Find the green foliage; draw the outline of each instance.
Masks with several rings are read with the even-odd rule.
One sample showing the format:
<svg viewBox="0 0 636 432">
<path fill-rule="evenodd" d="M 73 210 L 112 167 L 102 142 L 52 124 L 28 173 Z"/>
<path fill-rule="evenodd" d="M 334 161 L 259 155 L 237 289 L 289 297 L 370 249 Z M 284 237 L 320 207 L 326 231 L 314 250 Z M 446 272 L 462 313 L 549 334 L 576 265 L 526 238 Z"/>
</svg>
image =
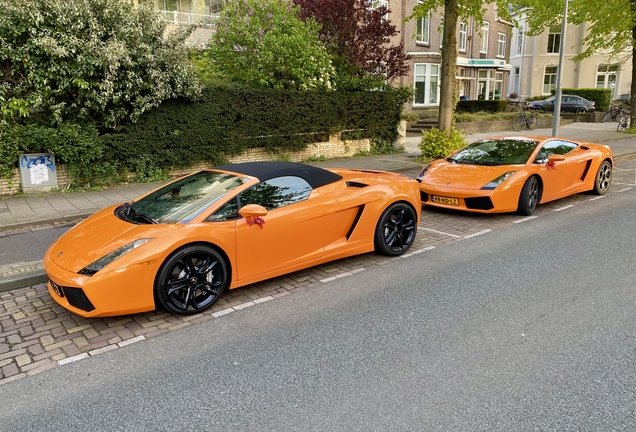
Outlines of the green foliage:
<svg viewBox="0 0 636 432">
<path fill-rule="evenodd" d="M 326 141 L 328 133 L 345 130 L 358 131 L 351 138 L 367 137 L 392 142 L 397 138 L 400 115 L 404 104 L 410 95 L 410 89 L 399 88 L 373 92 L 333 92 L 288 90 L 225 85 L 205 89 L 199 101 L 173 100 L 167 101 L 158 108 L 143 115 L 136 124 L 125 125 L 117 131 L 104 135 L 103 140 L 108 149 L 104 159 L 115 162 L 125 170 L 138 172 L 142 176 L 154 176 L 158 172 L 174 167 L 188 166 L 194 162 L 205 161 L 213 165 L 223 164 L 226 157 L 238 155 L 250 148 L 261 147 L 273 156 L 304 150 L 309 143 Z"/>
<path fill-rule="evenodd" d="M 8 126 L 0 135 L 0 174 L 7 178 L 11 176 L 21 153 L 52 153 L 56 158 L 57 164 L 66 164 L 74 180 L 80 184 L 97 183 L 107 180 L 116 174 L 115 165 L 111 162 L 103 161 L 104 149 L 103 144 L 96 129 L 92 126 L 64 123 L 54 127 L 50 127 L 34 124 Z"/>
<path fill-rule="evenodd" d="M 549 96 L 541 95 L 537 95 L 539 96 L 534 96 L 525 98 L 525 100 L 526 102 L 542 100 L 546 99 Z"/>
<path fill-rule="evenodd" d="M 423 131 L 423 137 L 421 141 L 418 145 L 424 157 L 437 158 L 441 158 L 446 157 L 450 154 L 452 150 L 457 150 L 467 145 L 467 142 L 462 133 L 455 129 L 454 128 L 449 131 L 442 131 L 436 128 L 433 128 L 428 131 Z"/>
<path fill-rule="evenodd" d="M 225 6 L 216 22 L 216 31 L 211 38 L 207 53 L 214 65 L 215 72 L 221 77 L 247 84 L 266 87 L 308 90 L 313 89 L 331 89 L 332 79 L 335 72 L 325 46 L 319 40 L 317 34 L 319 27 L 312 18 L 303 23 L 298 17 L 298 7 L 282 0 L 231 0 Z"/>
<path fill-rule="evenodd" d="M 595 109 L 598 111 L 606 111 L 610 108 L 612 90 L 603 88 L 562 88 L 562 94 L 577 95 L 591 101 L 595 101 Z M 554 90 L 551 94 L 555 94 Z"/>
<path fill-rule="evenodd" d="M 164 36 L 166 24 L 151 7 L 140 5 L 135 8 L 129 0 L 0 0 L 0 114 L 8 121 L 35 114 L 50 123 L 94 121 L 101 127 L 115 127 L 125 121 L 135 121 L 141 114 L 158 105 L 164 100 L 180 96 L 196 98 L 201 90 L 193 67 L 188 61 L 184 42 L 188 31 L 174 31 Z"/>
<path fill-rule="evenodd" d="M 508 120 L 513 118 L 519 115 L 519 110 L 514 112 L 503 112 L 491 113 L 487 112 L 465 113 L 457 113 L 453 116 L 456 123 L 478 122 L 483 121 Z"/>
<path fill-rule="evenodd" d="M 508 100 L 462 100 L 458 102 L 456 108 L 456 112 L 489 112 L 493 113 L 498 112 L 505 112 L 508 106 Z"/>
<path fill-rule="evenodd" d="M 581 42 L 582 51 L 571 60 L 578 62 L 598 52 L 604 52 L 620 62 L 631 56 L 631 47 L 633 43 L 633 35 L 632 31 L 636 25 L 636 13 L 632 3 L 621 0 L 586 0 L 584 1 L 571 1 L 568 5 L 568 23 L 579 25 L 585 24 L 586 36 Z M 527 22 L 530 28 L 528 35 L 533 36 L 543 33 L 548 26 L 560 26 L 563 20 L 563 13 L 564 5 L 562 1 L 556 2 L 549 0 L 516 0 L 514 3 L 517 8 L 532 7 L 532 12 L 527 14 Z"/>
</svg>

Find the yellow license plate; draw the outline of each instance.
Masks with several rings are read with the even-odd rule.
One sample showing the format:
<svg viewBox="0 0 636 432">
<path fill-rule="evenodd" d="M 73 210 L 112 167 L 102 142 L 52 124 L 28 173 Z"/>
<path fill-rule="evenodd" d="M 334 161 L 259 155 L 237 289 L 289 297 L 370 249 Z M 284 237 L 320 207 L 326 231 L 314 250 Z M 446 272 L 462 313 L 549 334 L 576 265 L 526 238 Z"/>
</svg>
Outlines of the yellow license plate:
<svg viewBox="0 0 636 432">
<path fill-rule="evenodd" d="M 440 196 L 434 196 L 434 194 L 431 198 L 433 202 L 442 204 L 458 206 L 459 205 L 459 201 L 457 198 L 453 198 Z"/>
</svg>

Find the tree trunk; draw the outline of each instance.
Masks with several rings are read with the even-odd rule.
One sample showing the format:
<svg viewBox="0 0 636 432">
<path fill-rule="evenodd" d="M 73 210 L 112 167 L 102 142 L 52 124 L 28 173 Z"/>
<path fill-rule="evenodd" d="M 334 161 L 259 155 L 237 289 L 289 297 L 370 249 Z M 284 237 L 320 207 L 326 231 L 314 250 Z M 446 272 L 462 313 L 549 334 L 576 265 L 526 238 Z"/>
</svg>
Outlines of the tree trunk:
<svg viewBox="0 0 636 432">
<path fill-rule="evenodd" d="M 438 128 L 449 133 L 453 126 L 453 117 L 456 101 L 456 67 L 457 47 L 456 37 L 458 17 L 458 7 L 457 0 L 445 0 L 441 68 L 440 102 Z"/>
</svg>

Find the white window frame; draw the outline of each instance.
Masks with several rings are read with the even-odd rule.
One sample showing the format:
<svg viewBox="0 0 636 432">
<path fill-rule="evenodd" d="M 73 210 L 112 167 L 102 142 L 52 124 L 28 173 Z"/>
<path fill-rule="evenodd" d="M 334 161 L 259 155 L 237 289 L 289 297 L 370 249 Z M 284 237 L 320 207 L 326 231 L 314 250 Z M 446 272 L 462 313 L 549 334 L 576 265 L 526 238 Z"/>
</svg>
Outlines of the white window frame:
<svg viewBox="0 0 636 432">
<path fill-rule="evenodd" d="M 551 94 L 551 89 L 556 87 L 557 78 L 558 72 L 558 66 L 554 65 L 546 65 L 544 71 L 543 80 L 543 84 L 542 88 L 543 94 Z M 550 82 L 546 83 L 546 78 L 550 76 Z M 550 69 L 550 73 L 548 73 L 548 69 Z M 549 85 L 549 88 L 545 87 Z"/>
<path fill-rule="evenodd" d="M 460 22 L 459 27 L 459 51 L 462 52 L 466 52 L 467 42 L 467 24 L 464 22 Z"/>
<path fill-rule="evenodd" d="M 479 69 L 477 73 L 478 79 L 478 85 L 477 89 L 479 97 L 479 93 L 482 82 L 484 84 L 485 92 L 484 100 L 501 100 L 503 97 L 503 72 L 498 71 L 495 69 Z M 499 97 L 494 97 L 497 92 Z M 484 76 L 481 75 L 485 72 Z"/>
<path fill-rule="evenodd" d="M 489 22 L 485 21 L 482 23 L 481 32 L 481 36 L 480 53 L 488 53 L 488 49 L 489 29 Z"/>
<path fill-rule="evenodd" d="M 430 29 L 431 15 L 429 11 L 425 17 L 421 17 L 417 19 L 416 26 L 416 43 L 422 44 L 426 44 L 426 45 L 430 44 Z M 419 1 L 418 4 L 422 4 Z"/>
<path fill-rule="evenodd" d="M 512 70 L 511 78 L 510 89 L 509 88 L 510 93 L 515 93 L 519 94 L 520 90 L 520 67 L 518 66 L 514 66 Z"/>
<path fill-rule="evenodd" d="M 616 93 L 618 82 L 618 77 L 620 70 L 620 64 L 612 63 L 614 64 L 601 63 L 597 65 L 596 79 L 595 84 L 596 88 L 608 88 L 612 90 L 612 98 L 614 98 Z M 602 78 L 602 86 L 599 86 L 599 78 Z M 611 86 L 612 76 L 613 80 L 614 87 Z"/>
<path fill-rule="evenodd" d="M 383 6 L 387 9 L 387 13 L 382 16 L 382 20 L 384 21 L 388 21 L 389 19 L 389 12 L 388 14 L 389 6 L 389 1 L 387 0 L 373 0 L 372 5 L 373 9 L 378 9 Z"/>
<path fill-rule="evenodd" d="M 518 56 L 523 54 L 523 48 L 524 32 L 523 28 L 517 28 L 516 49 L 516 55 L 519 55 Z"/>
<path fill-rule="evenodd" d="M 497 57 L 501 58 L 505 58 L 506 53 L 506 49 L 507 35 L 503 33 L 498 33 L 498 46 Z"/>
<path fill-rule="evenodd" d="M 440 75 L 441 65 L 434 63 L 415 63 L 413 67 L 414 77 L 414 82 L 413 86 L 416 91 L 416 96 L 413 102 L 413 107 L 435 106 L 439 106 L 440 84 Z M 417 83 L 424 83 L 424 95 L 423 93 L 424 101 L 422 102 L 417 100 Z M 418 66 L 423 66 L 424 73 L 418 72 Z M 435 90 L 431 92 L 431 83 L 435 83 Z"/>
<path fill-rule="evenodd" d="M 559 54 L 560 50 L 560 46 L 561 30 L 560 26 L 554 26 L 550 28 L 548 35 L 548 42 L 547 44 L 546 53 L 551 54 Z"/>
</svg>

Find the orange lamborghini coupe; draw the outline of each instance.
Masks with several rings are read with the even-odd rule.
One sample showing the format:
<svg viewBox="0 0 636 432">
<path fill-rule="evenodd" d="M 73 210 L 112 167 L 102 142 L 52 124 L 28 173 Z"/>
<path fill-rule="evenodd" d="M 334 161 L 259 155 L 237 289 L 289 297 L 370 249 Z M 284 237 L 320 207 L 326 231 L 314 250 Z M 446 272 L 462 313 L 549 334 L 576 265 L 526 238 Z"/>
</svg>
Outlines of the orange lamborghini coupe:
<svg viewBox="0 0 636 432">
<path fill-rule="evenodd" d="M 581 192 L 592 191 L 600 195 L 607 193 L 611 183 L 613 165 L 612 152 L 609 146 L 553 137 L 493 137 L 472 143 L 448 157 L 431 163 L 422 170 L 418 177 L 423 204 L 446 208 L 485 213 L 504 212 L 517 212 L 523 215 L 531 215 L 539 204 Z"/>
<path fill-rule="evenodd" d="M 337 169 L 329 170 L 292 162 L 251 162 L 217 167 L 180 178 L 136 200 L 107 208 L 91 216 L 67 232 L 45 252 L 44 264 L 49 280 L 49 292 L 60 305 L 77 314 L 87 317 L 120 315 L 152 310 L 159 306 L 177 314 L 194 314 L 209 308 L 227 288 L 235 288 L 340 258 L 372 251 L 396 257 L 407 251 L 415 239 L 421 208 L 419 185 L 415 180 L 394 173 Z"/>
</svg>

